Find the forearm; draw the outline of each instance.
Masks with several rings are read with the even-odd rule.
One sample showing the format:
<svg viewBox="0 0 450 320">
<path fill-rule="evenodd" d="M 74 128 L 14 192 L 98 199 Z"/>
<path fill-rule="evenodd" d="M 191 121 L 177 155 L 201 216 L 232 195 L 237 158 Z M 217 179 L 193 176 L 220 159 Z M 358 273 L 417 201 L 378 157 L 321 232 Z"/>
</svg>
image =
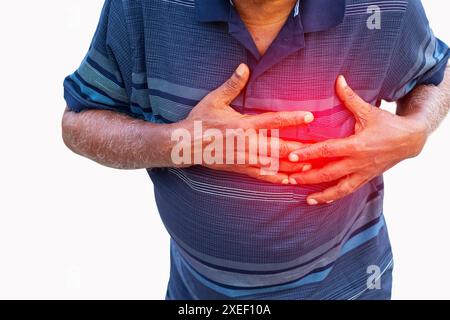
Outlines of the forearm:
<svg viewBox="0 0 450 320">
<path fill-rule="evenodd" d="M 397 115 L 405 116 L 417 120 L 425 125 L 424 129 L 425 129 L 427 135 L 431 134 L 439 125 L 448 113 L 450 106 L 450 66 L 447 66 L 444 79 L 439 86 L 425 85 L 418 86 L 409 95 L 397 102 Z"/>
<path fill-rule="evenodd" d="M 106 166 L 121 169 L 137 169 L 155 167 L 166 167 L 173 166 L 170 156 L 172 147 L 171 136 L 173 125 L 165 124 L 154 124 L 111 111 L 97 110 L 88 110 L 80 113 L 76 113 L 66 110 L 63 117 L 62 124 L 63 141 L 74 152 Z"/>
</svg>

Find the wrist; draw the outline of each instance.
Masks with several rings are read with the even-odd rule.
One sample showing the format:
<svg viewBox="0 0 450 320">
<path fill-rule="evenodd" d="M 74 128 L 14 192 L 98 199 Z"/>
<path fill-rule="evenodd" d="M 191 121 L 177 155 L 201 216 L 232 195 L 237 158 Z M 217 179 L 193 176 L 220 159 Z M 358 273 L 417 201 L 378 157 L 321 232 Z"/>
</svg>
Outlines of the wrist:
<svg viewBox="0 0 450 320">
<path fill-rule="evenodd" d="M 411 114 L 411 115 L 401 117 L 407 122 L 408 130 L 410 134 L 409 136 L 410 146 L 409 150 L 408 157 L 411 158 L 418 156 L 421 152 L 424 147 L 427 140 L 430 134 L 430 130 L 428 125 L 426 119 L 425 119 L 419 115 L 415 115 Z"/>
<path fill-rule="evenodd" d="M 169 160 L 171 164 L 171 167 L 175 167 L 182 168 L 188 167 L 194 164 L 194 133 L 194 123 L 191 121 L 185 119 L 178 122 L 167 124 L 165 129 L 166 135 L 168 142 L 168 150 Z"/>
</svg>

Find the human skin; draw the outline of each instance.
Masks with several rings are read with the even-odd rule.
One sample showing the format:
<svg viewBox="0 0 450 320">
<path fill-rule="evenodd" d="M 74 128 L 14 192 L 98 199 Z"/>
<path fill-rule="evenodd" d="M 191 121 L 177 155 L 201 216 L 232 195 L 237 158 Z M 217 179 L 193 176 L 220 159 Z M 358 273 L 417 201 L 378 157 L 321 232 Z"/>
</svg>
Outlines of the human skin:
<svg viewBox="0 0 450 320">
<path fill-rule="evenodd" d="M 335 186 L 308 197 L 308 204 L 313 205 L 333 201 L 352 193 L 364 183 L 379 175 L 401 161 L 419 154 L 430 134 L 444 118 L 448 111 L 450 98 L 450 73 L 447 68 L 444 81 L 438 86 L 418 86 L 406 97 L 399 102 L 397 116 L 368 104 L 355 94 L 341 77 L 336 83 L 336 93 L 356 118 L 355 134 L 346 139 L 330 140 L 305 147 L 297 142 L 279 140 L 272 142 L 280 144 L 280 171 L 272 175 L 262 175 L 259 165 L 210 165 L 213 169 L 237 172 L 272 183 L 310 184 L 324 182 L 337 181 Z M 302 124 L 313 120 L 311 113 L 297 112 L 269 113 L 255 116 L 241 115 L 228 106 L 245 86 L 249 76 L 249 70 L 244 64 L 241 69 L 219 88 L 208 95 L 196 106 L 185 120 L 171 124 L 153 124 L 111 111 L 93 110 L 76 113 L 66 110 L 63 117 L 62 125 L 64 142 L 73 151 L 106 166 L 123 169 L 133 169 L 159 167 L 174 167 L 170 156 L 174 143 L 171 139 L 172 131 L 185 128 L 192 133 L 194 121 L 201 120 L 205 131 L 209 128 L 222 130 L 239 128 L 248 129 L 269 129 Z M 234 0 L 235 5 L 261 53 L 265 52 L 285 22 L 296 1 L 292 0 L 256 0 L 242 1 Z M 323 168 L 310 170 L 309 159 L 341 157 L 340 161 L 331 162 Z M 283 160 L 288 156 L 291 161 Z"/>
<path fill-rule="evenodd" d="M 314 120 L 313 115 L 309 112 L 298 111 L 265 113 L 258 115 L 244 115 L 237 112 L 229 105 L 239 94 L 245 86 L 249 78 L 250 71 L 246 65 L 241 64 L 230 78 L 221 86 L 206 96 L 195 106 L 186 119 L 172 124 L 156 124 L 136 119 L 116 112 L 101 110 L 89 110 L 79 113 L 75 113 L 66 109 L 62 122 L 62 133 L 65 144 L 74 152 L 106 166 L 121 169 L 135 169 L 161 167 L 175 167 L 171 157 L 171 152 L 176 143 L 171 139 L 173 131 L 181 129 L 186 130 L 194 137 L 194 121 L 201 121 L 204 131 L 211 129 L 220 130 L 226 139 L 228 129 L 252 129 L 257 131 L 261 129 L 276 129 L 284 127 L 303 125 Z M 232 164 L 207 165 L 213 169 L 241 173 L 267 182 L 284 184 L 288 184 L 289 173 L 301 171 L 308 165 L 300 163 L 292 163 L 287 160 L 280 160 L 280 158 L 287 158 L 291 152 L 301 147 L 300 143 L 271 137 L 268 143 L 276 145 L 277 154 L 272 155 L 275 161 L 280 161 L 280 170 L 269 175 L 262 173 L 263 164 L 247 165 Z M 250 151 L 247 145 L 245 150 L 235 150 L 235 159 L 239 153 Z M 199 142 L 192 138 L 192 147 Z M 246 154 L 244 159 L 248 159 L 251 155 Z M 205 145 L 204 140 L 199 143 Z"/>
<path fill-rule="evenodd" d="M 436 129 L 447 114 L 450 107 L 450 70 L 447 66 L 443 82 L 438 86 L 428 85 L 421 85 L 417 87 L 409 94 L 398 102 L 398 107 L 396 115 L 365 102 L 350 88 L 342 76 L 336 80 L 336 93 L 345 106 L 352 112 L 356 120 L 355 133 L 347 138 L 330 140 L 306 146 L 290 154 L 289 159 L 294 162 L 299 161 L 306 162 L 314 159 L 337 158 L 341 160 L 331 162 L 320 169 L 313 169 L 307 172 L 295 173 L 289 177 L 300 184 L 311 184 L 336 181 L 335 185 L 321 192 L 310 195 L 307 199 L 308 204 L 315 205 L 322 203 L 329 203 L 351 194 L 361 186 L 402 161 L 419 155 L 424 146 L 429 135 Z"/>
<path fill-rule="evenodd" d="M 261 56 L 265 53 L 282 28 L 297 1 L 298 0 L 247 0 L 243 1 L 239 0 L 235 0 L 234 3 L 235 7 L 238 12 L 241 19 L 250 33 Z M 256 11 L 259 14 L 255 14 Z"/>
</svg>

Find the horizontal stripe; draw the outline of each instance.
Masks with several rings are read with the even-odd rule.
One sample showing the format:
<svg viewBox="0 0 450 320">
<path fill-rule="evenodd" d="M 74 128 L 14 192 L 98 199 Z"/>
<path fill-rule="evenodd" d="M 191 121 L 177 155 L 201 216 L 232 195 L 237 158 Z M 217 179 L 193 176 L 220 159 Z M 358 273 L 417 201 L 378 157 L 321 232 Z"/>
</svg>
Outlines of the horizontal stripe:
<svg viewBox="0 0 450 320">
<path fill-rule="evenodd" d="M 180 259 L 179 260 L 197 280 L 207 287 L 229 297 L 235 298 L 244 296 L 248 295 L 266 293 L 275 292 L 281 290 L 296 288 L 302 285 L 305 285 L 310 283 L 319 282 L 325 279 L 332 269 L 331 266 L 328 266 L 322 270 L 317 270 L 308 275 L 303 278 L 292 283 L 285 284 L 266 288 L 250 289 L 235 289 L 229 288 L 204 277 L 198 273 L 193 269 L 186 263 Z"/>
<path fill-rule="evenodd" d="M 367 12 L 355 12 L 357 13 L 351 13 L 345 15 L 349 17 L 351 16 L 354 16 L 368 14 Z M 401 13 L 404 11 L 398 10 L 386 10 L 381 12 L 385 13 Z"/>
<path fill-rule="evenodd" d="M 259 264 L 259 269 L 265 268 L 265 271 L 259 271 L 233 270 L 222 266 L 212 265 L 199 260 L 191 256 L 178 245 L 177 249 L 186 261 L 199 273 L 218 283 L 229 286 L 246 287 L 257 287 L 275 285 L 296 279 L 320 267 L 330 264 L 338 258 L 342 249 L 342 244 L 355 235 L 354 229 L 358 229 L 360 233 L 367 229 L 371 228 L 378 223 L 382 214 L 380 205 L 373 202 L 372 204 L 378 206 L 374 209 L 379 210 L 378 217 L 367 224 L 365 214 L 373 209 L 370 206 L 361 212 L 355 222 L 347 228 L 345 228 L 341 234 L 342 238 L 337 237 L 332 240 L 327 242 L 331 247 L 326 251 L 312 258 L 310 254 L 314 251 L 317 255 L 318 249 L 314 250 L 296 260 L 302 259 L 304 262 L 297 266 L 288 269 L 276 270 L 268 270 L 266 264 Z"/>
<path fill-rule="evenodd" d="M 263 112 L 305 110 L 315 112 L 316 120 L 313 126 L 325 125 L 328 127 L 342 127 L 342 121 L 347 121 L 352 118 L 350 112 L 340 104 L 340 100 L 335 96 L 322 99 L 301 101 L 301 100 L 266 99 L 249 97 L 246 98 L 245 112 L 250 114 Z M 150 78 L 148 80 L 149 85 L 152 89 L 148 91 L 151 100 L 151 104 L 155 113 L 160 115 L 170 121 L 178 121 L 185 118 L 192 108 L 198 104 L 201 99 L 208 94 L 207 90 L 183 86 L 162 79 Z M 377 89 L 371 89 L 367 90 L 357 90 L 358 94 L 366 101 L 370 103 L 375 103 L 379 90 Z M 139 101 L 143 101 L 144 97 L 143 95 Z M 232 104 L 239 106 L 236 101 Z M 321 116 L 325 119 L 316 119 Z M 137 98 L 133 98 L 134 103 Z"/>
<path fill-rule="evenodd" d="M 417 78 L 424 69 L 427 61 L 427 56 L 434 54 L 434 49 L 436 46 L 436 39 L 432 35 L 431 31 L 429 29 L 426 35 L 419 47 L 417 51 L 417 57 L 415 62 L 413 66 L 408 71 L 404 76 L 399 83 L 402 85 L 400 88 L 395 88 L 390 92 L 394 100 L 397 100 L 402 97 L 414 87 L 417 82 Z"/>
<path fill-rule="evenodd" d="M 96 70 L 105 77 L 116 84 L 118 87 L 123 88 L 125 87 L 123 81 L 122 83 L 121 77 L 118 78 L 117 76 L 111 73 L 107 70 L 105 69 L 88 56 L 85 60 L 84 62 L 87 62 L 90 66 Z"/>
<path fill-rule="evenodd" d="M 297 202 L 306 198 L 309 194 L 300 194 L 292 192 L 269 192 L 245 189 L 214 184 L 209 184 L 205 182 L 192 179 L 191 177 L 187 176 L 183 169 L 176 168 L 169 168 L 166 170 L 175 175 L 188 185 L 193 190 L 207 193 L 212 192 L 219 195 L 252 200 L 269 201 Z"/>
<path fill-rule="evenodd" d="M 131 116 L 130 111 L 127 107 L 123 106 L 115 105 L 107 105 L 94 101 L 87 100 L 82 92 L 80 87 L 68 76 L 64 82 L 64 96 L 67 101 L 68 107 L 72 110 L 78 112 L 88 109 L 94 109 L 111 110 L 127 114 Z"/>
<path fill-rule="evenodd" d="M 130 99 L 131 103 L 137 106 L 138 106 L 146 112 L 150 112 L 152 108 L 151 107 L 150 99 L 148 91 L 148 89 L 142 90 L 140 90 L 132 89 L 132 93 Z"/>
<path fill-rule="evenodd" d="M 407 5 L 398 5 L 392 4 L 394 5 L 375 5 L 375 7 L 380 9 L 380 11 L 391 10 L 400 10 L 405 11 L 407 7 Z M 369 10 L 372 6 L 371 4 L 370 6 L 352 7 L 353 8 L 348 7 L 346 13 L 360 11 L 372 12 Z"/>
<path fill-rule="evenodd" d="M 158 90 L 153 89 L 149 89 L 149 93 L 150 95 L 159 97 L 176 102 L 189 106 L 193 107 L 199 103 L 199 100 L 193 100 L 177 96 Z"/>
<path fill-rule="evenodd" d="M 386 271 L 393 267 L 393 259 L 391 258 L 388 263 L 380 273 L 379 276 L 374 279 L 374 283 L 378 281 L 385 275 Z M 365 289 L 353 296 L 347 299 L 350 300 L 355 300 L 363 294 L 369 290 L 370 290 L 367 286 L 367 282 L 366 282 L 366 286 Z M 366 281 L 368 279 L 363 279 Z"/>
<path fill-rule="evenodd" d="M 123 83 L 123 79 L 122 78 L 119 70 L 117 66 L 113 60 L 105 56 L 97 50 L 95 48 L 91 47 L 88 53 L 87 58 L 92 61 L 110 74 L 111 74 L 113 78 L 115 78 L 117 82 L 122 83 Z"/>
<path fill-rule="evenodd" d="M 160 0 L 163 2 L 179 5 L 187 7 L 194 8 L 194 2 L 189 0 Z"/>
<path fill-rule="evenodd" d="M 150 96 L 150 102 L 154 113 L 157 114 L 165 119 L 169 122 L 177 122 L 182 120 L 186 118 L 193 108 L 193 107 L 189 106 L 163 98 L 155 96 Z"/>
<path fill-rule="evenodd" d="M 204 192 L 213 191 L 218 195 L 226 195 L 230 197 L 236 197 L 245 199 L 267 201 L 276 201 L 297 202 L 307 196 L 300 196 L 294 193 L 277 193 L 257 191 L 245 189 L 235 188 L 209 184 L 191 179 L 180 169 L 174 168 L 169 168 L 168 171 L 175 175 L 188 185 L 192 189 L 198 191 Z"/>
<path fill-rule="evenodd" d="M 396 12 L 394 11 L 405 12 L 406 10 L 406 8 L 400 7 L 393 7 L 395 6 L 387 8 L 387 7 L 382 8 L 378 8 L 381 13 L 388 12 Z M 354 14 L 356 13 L 373 14 L 373 11 L 369 10 L 369 8 L 366 8 L 362 9 L 353 9 L 346 11 L 346 15 Z"/>
<path fill-rule="evenodd" d="M 365 202 L 361 202 L 359 207 L 355 208 L 356 213 L 354 219 L 348 221 L 344 227 L 342 232 L 333 238 L 323 243 L 316 248 L 304 253 L 298 258 L 292 261 L 275 263 L 252 263 L 226 260 L 214 257 L 200 252 L 192 248 L 182 241 L 172 233 L 172 236 L 180 246 L 180 252 L 185 253 L 186 257 L 191 256 L 195 259 L 203 263 L 218 269 L 248 273 L 261 271 L 261 273 L 267 273 L 271 271 L 279 272 L 297 267 L 322 255 L 343 241 L 346 237 L 353 236 L 347 232 L 355 233 L 361 227 L 367 224 L 366 218 L 361 218 L 366 212 L 376 212 L 377 215 L 372 217 L 375 219 L 381 215 L 382 209 L 382 204 L 380 200 L 381 196 L 381 189 L 370 194 Z"/>
<path fill-rule="evenodd" d="M 340 104 L 340 100 L 334 95 L 333 96 L 321 99 L 311 100 L 297 100 L 277 99 L 261 98 L 247 97 L 245 109 L 270 109 L 270 111 L 286 111 L 290 109 L 294 110 L 298 110 L 299 108 L 306 109 L 310 111 L 323 111 L 329 109 L 331 109 Z M 194 106 L 208 94 L 208 90 L 184 86 L 172 83 L 166 80 L 155 78 L 149 78 L 148 82 L 151 89 L 150 94 L 160 97 L 189 106 Z M 376 100 L 379 91 L 378 87 L 377 89 L 373 89 L 357 90 L 357 93 L 365 100 L 369 102 Z"/>
<path fill-rule="evenodd" d="M 326 296 L 326 300 L 351 300 L 352 297 L 360 295 L 363 292 L 367 290 L 367 279 L 371 275 L 367 274 L 367 269 L 365 268 L 363 276 L 358 278 L 352 279 L 352 281 L 343 281 L 341 286 L 337 290 L 333 290 L 332 294 Z M 366 262 L 367 266 L 375 264 L 379 267 L 381 271 L 381 275 L 384 275 L 388 268 L 392 267 L 393 261 L 393 256 L 391 250 L 387 250 L 380 256 L 374 262 L 373 258 Z M 380 236 L 383 231 L 386 236 L 387 234 L 387 230 L 385 228 L 380 231 Z"/>
<path fill-rule="evenodd" d="M 97 89 L 88 86 L 86 82 L 85 82 L 78 76 L 77 76 L 75 72 L 74 74 L 70 76 L 71 80 L 75 83 L 76 83 L 78 87 L 80 90 L 81 96 L 85 97 L 90 100 L 96 102 L 106 105 L 115 106 L 116 104 L 113 99 L 107 96 L 106 94 L 102 93 Z"/>
<path fill-rule="evenodd" d="M 383 219 L 379 219 L 379 220 L 376 224 L 361 232 L 355 235 L 346 242 L 342 248 L 342 249 L 341 253 L 344 254 L 352 250 L 361 245 L 369 239 L 374 238 L 380 231 L 385 225 L 384 226 L 384 221 Z"/>
<path fill-rule="evenodd" d="M 348 8 L 359 7 L 363 6 L 366 7 L 372 5 L 380 5 L 378 6 L 387 5 L 402 5 L 406 6 L 408 5 L 408 1 L 371 1 L 369 2 L 359 3 L 351 4 L 347 4 L 346 7 Z"/>
<path fill-rule="evenodd" d="M 308 284 L 323 281 L 330 272 L 331 272 L 334 262 L 328 265 L 316 269 L 307 275 L 295 281 L 286 283 L 279 285 L 260 288 L 231 288 L 214 282 L 200 274 L 192 268 L 183 260 L 179 259 L 192 274 L 196 279 L 206 286 L 229 297 L 235 298 L 250 295 L 260 294 L 281 291 L 281 290 L 292 289 Z M 352 238 L 343 246 L 343 250 L 340 256 L 341 257 L 352 250 L 376 237 L 384 226 L 384 219 L 381 219 L 377 224 L 363 232 Z"/>
<path fill-rule="evenodd" d="M 147 74 L 145 73 L 132 73 L 132 83 L 138 85 L 148 84 L 147 83 Z"/>
<path fill-rule="evenodd" d="M 127 94 L 124 88 L 117 84 L 117 83 L 106 77 L 86 61 L 78 68 L 77 73 L 84 81 L 86 83 L 93 88 L 97 88 L 106 93 L 110 97 L 127 105 L 128 98 Z"/>
<path fill-rule="evenodd" d="M 127 106 L 129 103 L 115 99 L 99 88 L 93 86 L 89 83 L 84 80 L 77 71 L 70 76 L 70 77 L 79 87 L 81 91 L 82 96 L 93 101 L 112 106 Z"/>
<path fill-rule="evenodd" d="M 177 84 L 168 81 L 163 79 L 157 78 L 148 78 L 147 80 L 151 88 L 180 98 L 184 98 L 191 101 L 199 101 L 203 99 L 209 92 L 208 90 L 190 87 Z"/>
</svg>

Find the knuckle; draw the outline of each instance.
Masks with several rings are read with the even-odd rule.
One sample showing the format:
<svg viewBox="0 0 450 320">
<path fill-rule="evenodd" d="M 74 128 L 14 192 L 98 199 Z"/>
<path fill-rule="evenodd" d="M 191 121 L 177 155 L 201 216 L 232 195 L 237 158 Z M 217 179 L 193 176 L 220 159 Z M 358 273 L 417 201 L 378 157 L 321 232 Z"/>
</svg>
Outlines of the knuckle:
<svg viewBox="0 0 450 320">
<path fill-rule="evenodd" d="M 364 110 L 367 115 L 369 115 L 373 113 L 375 112 L 373 111 L 379 110 L 373 106 L 369 103 L 366 103 L 365 101 L 364 106 Z"/>
<path fill-rule="evenodd" d="M 337 189 L 337 193 L 339 197 L 343 197 L 351 193 L 352 191 L 352 190 L 351 186 L 347 183 L 343 183 L 339 185 Z"/>
<path fill-rule="evenodd" d="M 233 90 L 231 91 L 238 90 L 240 87 L 240 82 L 236 75 L 232 77 L 226 82 L 226 86 L 225 87 L 229 90 Z"/>
<path fill-rule="evenodd" d="M 346 89 L 347 99 L 351 101 L 355 100 L 357 97 L 356 93 L 351 89 L 348 86 Z"/>
<path fill-rule="evenodd" d="M 281 127 L 283 123 L 283 118 L 281 114 L 277 113 L 276 113 L 272 115 L 272 120 L 273 126 L 279 128 L 277 127 Z"/>
<path fill-rule="evenodd" d="M 327 157 L 331 155 L 331 151 L 329 146 L 326 144 L 324 144 L 324 145 L 320 147 L 319 152 L 320 156 L 325 157 Z"/>
<path fill-rule="evenodd" d="M 292 124 L 296 124 L 294 115 L 290 112 L 286 112 L 282 111 L 284 112 L 278 112 L 278 114 L 281 124 L 285 126 Z"/>
<path fill-rule="evenodd" d="M 280 156 L 284 157 L 284 156 L 288 154 L 290 150 L 289 149 L 288 145 L 286 143 L 282 142 L 280 142 L 278 148 Z"/>
<path fill-rule="evenodd" d="M 334 180 L 332 175 L 330 174 L 332 173 L 326 172 L 322 172 L 320 175 L 320 179 L 324 182 L 330 182 Z"/>
<path fill-rule="evenodd" d="M 236 120 L 236 124 L 238 128 L 241 128 L 245 130 L 248 129 L 253 129 L 255 126 L 253 121 L 247 116 L 243 116 L 242 118 Z M 239 131 L 232 131 L 234 137 L 238 136 Z"/>
<path fill-rule="evenodd" d="M 360 140 L 358 139 L 359 140 L 351 141 L 351 142 L 347 144 L 347 147 L 348 153 L 353 154 L 360 152 L 362 150 L 362 146 Z"/>
</svg>

